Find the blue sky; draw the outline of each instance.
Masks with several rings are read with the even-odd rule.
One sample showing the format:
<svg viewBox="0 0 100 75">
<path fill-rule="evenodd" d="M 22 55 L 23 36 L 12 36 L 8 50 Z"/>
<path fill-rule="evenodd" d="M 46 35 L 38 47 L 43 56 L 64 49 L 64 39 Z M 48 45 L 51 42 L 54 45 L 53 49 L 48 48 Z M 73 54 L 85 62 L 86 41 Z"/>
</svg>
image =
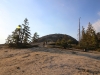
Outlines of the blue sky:
<svg viewBox="0 0 100 75">
<path fill-rule="evenodd" d="M 60 33 L 69 35 L 77 39 L 78 39 L 78 35 L 77 37 L 78 31 L 78 25 L 79 17 L 81 17 L 81 26 L 87 27 L 88 23 L 91 22 L 97 32 L 100 31 L 100 0 L 0 0 L 0 43 L 5 43 L 5 40 L 9 34 L 11 34 L 17 26 L 17 25 L 22 24 L 25 18 L 28 18 L 29 22 L 29 24 L 32 35 L 36 32 L 40 35 L 40 37 L 45 35 L 57 33 Z"/>
</svg>

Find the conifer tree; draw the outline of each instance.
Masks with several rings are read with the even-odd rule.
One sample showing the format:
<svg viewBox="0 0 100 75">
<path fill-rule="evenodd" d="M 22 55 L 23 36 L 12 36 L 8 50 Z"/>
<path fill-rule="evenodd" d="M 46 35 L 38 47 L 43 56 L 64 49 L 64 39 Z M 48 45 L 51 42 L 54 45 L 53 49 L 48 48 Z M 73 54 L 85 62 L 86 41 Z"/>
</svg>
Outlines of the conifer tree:
<svg viewBox="0 0 100 75">
<path fill-rule="evenodd" d="M 23 43 L 27 44 L 30 40 L 31 36 L 30 29 L 29 31 L 30 27 L 28 26 L 29 24 L 27 17 L 26 19 L 25 17 L 24 24 L 22 24 L 23 26 L 23 30 L 22 35 Z"/>
<path fill-rule="evenodd" d="M 35 32 L 32 38 L 32 42 L 37 42 L 39 38 L 39 36 L 37 32 Z"/>
<path fill-rule="evenodd" d="M 86 48 L 86 34 L 85 29 L 86 28 L 82 27 L 82 34 L 80 42 L 80 46 L 84 48 Z"/>
<path fill-rule="evenodd" d="M 81 46 L 84 48 L 94 49 L 97 48 L 97 39 L 95 31 L 91 23 L 89 22 L 87 30 L 85 31 L 83 27 L 82 31 L 82 35 L 81 42 Z"/>
<path fill-rule="evenodd" d="M 65 34 L 61 40 L 58 39 L 56 43 L 56 45 L 58 45 L 64 48 L 67 48 L 68 46 L 68 38 L 66 36 Z"/>
<path fill-rule="evenodd" d="M 56 42 L 56 45 L 61 45 L 61 42 L 59 38 Z"/>
<path fill-rule="evenodd" d="M 31 36 L 30 30 L 29 30 L 29 26 L 28 27 L 29 23 L 27 18 L 24 20 L 24 24 L 22 24 L 22 26 L 21 25 L 18 25 L 18 27 L 12 32 L 12 35 L 10 35 L 7 37 L 7 41 L 6 42 L 7 44 L 13 44 L 13 46 L 16 46 L 16 47 L 22 47 L 22 46 L 25 46 L 25 44 L 28 44 L 29 43 L 29 40 Z M 22 27 L 22 26 L 24 26 Z"/>
<path fill-rule="evenodd" d="M 87 44 L 87 45 L 90 49 L 91 47 L 96 48 L 97 43 L 96 34 L 94 29 L 91 23 L 89 21 L 88 27 L 86 31 Z"/>
<path fill-rule="evenodd" d="M 11 37 L 13 36 L 9 35 L 8 36 L 6 40 L 6 44 L 10 44 L 12 39 Z"/>
<path fill-rule="evenodd" d="M 63 38 L 61 41 L 61 46 L 65 48 L 69 45 L 68 44 L 66 38 Z"/>
</svg>

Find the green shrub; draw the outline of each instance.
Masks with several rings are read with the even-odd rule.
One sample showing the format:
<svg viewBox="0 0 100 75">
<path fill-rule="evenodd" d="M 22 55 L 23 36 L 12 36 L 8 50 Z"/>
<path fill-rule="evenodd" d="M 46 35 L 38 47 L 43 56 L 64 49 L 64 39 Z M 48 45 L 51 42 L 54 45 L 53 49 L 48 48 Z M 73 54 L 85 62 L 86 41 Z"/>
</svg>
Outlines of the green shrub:
<svg viewBox="0 0 100 75">
<path fill-rule="evenodd" d="M 61 41 L 59 39 L 56 41 L 56 45 L 61 45 Z"/>
<path fill-rule="evenodd" d="M 67 41 L 64 39 L 62 39 L 61 41 L 61 45 L 65 50 L 68 46 Z"/>
<path fill-rule="evenodd" d="M 61 40 L 58 39 L 56 43 L 56 45 L 63 47 L 65 50 L 68 46 L 68 44 L 66 39 L 64 38 Z"/>
</svg>

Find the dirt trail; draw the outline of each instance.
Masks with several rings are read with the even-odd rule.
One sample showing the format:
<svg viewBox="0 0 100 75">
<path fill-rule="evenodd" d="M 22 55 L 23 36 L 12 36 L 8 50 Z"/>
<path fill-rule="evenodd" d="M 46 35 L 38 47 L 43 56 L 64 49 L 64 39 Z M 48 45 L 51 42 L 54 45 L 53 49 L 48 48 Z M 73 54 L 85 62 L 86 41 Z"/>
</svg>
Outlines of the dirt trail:
<svg viewBox="0 0 100 75">
<path fill-rule="evenodd" d="M 81 52 L 68 50 L 61 49 L 47 48 L 40 47 L 36 48 L 22 49 L 0 49 L 0 75 L 100 75 L 100 54 L 89 53 L 85 52 Z"/>
</svg>

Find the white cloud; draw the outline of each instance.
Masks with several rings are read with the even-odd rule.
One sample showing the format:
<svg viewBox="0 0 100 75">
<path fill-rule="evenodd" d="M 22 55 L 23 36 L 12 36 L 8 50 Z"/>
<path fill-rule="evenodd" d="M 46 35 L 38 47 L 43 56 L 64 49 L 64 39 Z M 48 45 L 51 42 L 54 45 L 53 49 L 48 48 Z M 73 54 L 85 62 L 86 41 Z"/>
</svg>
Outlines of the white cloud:
<svg viewBox="0 0 100 75">
<path fill-rule="evenodd" d="M 96 31 L 96 32 L 100 32 L 100 18 L 99 20 L 92 24 Z"/>
<path fill-rule="evenodd" d="M 100 16 L 100 12 L 98 12 L 99 17 Z"/>
</svg>

